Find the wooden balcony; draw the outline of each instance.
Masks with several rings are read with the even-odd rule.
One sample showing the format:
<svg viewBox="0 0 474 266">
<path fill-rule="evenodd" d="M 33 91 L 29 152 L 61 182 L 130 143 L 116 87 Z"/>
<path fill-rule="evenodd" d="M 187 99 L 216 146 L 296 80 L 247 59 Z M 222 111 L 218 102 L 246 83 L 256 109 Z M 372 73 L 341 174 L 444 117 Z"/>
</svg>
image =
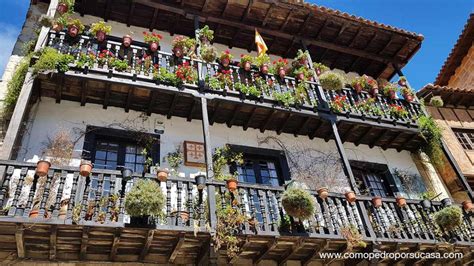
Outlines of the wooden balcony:
<svg viewBox="0 0 474 266">
<path fill-rule="evenodd" d="M 423 141 L 418 132 L 416 119 L 421 113 L 421 108 L 418 102 L 408 102 L 402 99 L 393 100 L 378 94 L 374 104 L 380 113 L 366 112 L 357 104 L 371 97 L 366 92 L 356 93 L 350 86 L 338 92 L 325 89 L 313 81 L 305 81 L 304 91 L 297 92 L 296 88 L 300 83 L 290 76 L 282 80 L 270 74 L 261 76 L 262 80 L 258 83 L 255 78 L 259 73 L 255 70 L 245 73 L 235 65 L 231 67 L 232 71 L 231 80 L 223 89 L 211 89 L 206 81 L 217 73 L 219 68 L 218 64 L 184 58 L 182 62 L 189 62 L 196 70 L 199 78 L 193 83 L 176 86 L 157 81 L 153 76 L 153 64 L 147 64 L 141 59 L 148 49 L 147 44 L 135 42 L 126 60 L 129 64 L 129 68 L 121 72 L 106 66 L 99 66 L 97 60 L 79 69 L 77 62 L 81 54 L 101 52 L 94 40 L 82 35 L 78 40 L 72 41 L 63 33 L 51 32 L 47 45 L 74 56 L 76 61 L 68 72 L 51 75 L 40 75 L 37 87 L 39 96 L 54 97 L 58 103 L 63 99 L 81 102 L 81 106 L 90 103 L 101 104 L 105 109 L 109 106 L 123 107 L 127 113 L 129 109 L 153 113 L 159 113 L 168 117 L 175 116 L 185 117 L 189 120 L 202 118 L 199 98 L 203 97 L 207 98 L 210 124 L 223 123 L 229 127 L 236 125 L 245 128 L 255 128 L 261 131 L 272 130 L 281 133 L 323 138 L 327 141 L 333 137 L 331 126 L 327 118 L 336 120 L 342 140 L 360 144 L 415 151 Z M 165 68 L 173 74 L 177 66 L 175 57 L 168 53 L 159 51 L 155 56 L 155 67 Z M 118 38 L 110 37 L 106 45 L 100 46 L 119 58 L 122 48 Z M 234 86 L 238 83 L 256 85 L 260 92 L 259 96 L 247 95 L 241 92 Z M 329 108 L 335 98 L 345 96 L 346 106 L 339 112 L 334 112 Z M 407 111 L 407 116 L 395 117 L 390 114 L 390 104 L 395 104 Z M 289 93 L 294 98 L 293 102 L 284 104 L 276 99 L 284 93 Z"/>
<path fill-rule="evenodd" d="M 165 217 L 155 219 L 156 225 L 149 228 L 138 228 L 130 227 L 124 208 L 124 201 L 130 185 L 142 177 L 136 176 L 124 183 L 120 171 L 94 170 L 89 177 L 80 176 L 76 168 L 68 167 L 58 168 L 52 167 L 46 177 L 40 178 L 35 175 L 35 164 L 10 161 L 0 161 L 0 166 L 7 168 L 1 189 L 0 204 L 10 207 L 0 218 L 0 252 L 4 257 L 13 252 L 21 259 L 141 262 L 189 264 L 206 264 L 216 223 L 215 218 L 216 204 L 225 204 L 223 195 L 228 192 L 224 183 L 208 180 L 203 195 L 203 201 L 197 200 L 199 193 L 193 179 L 173 177 L 161 185 L 166 200 Z M 239 235 L 241 252 L 233 262 L 242 261 L 257 263 L 262 260 L 272 260 L 280 263 L 295 259 L 305 264 L 315 261 L 325 262 L 318 257 L 318 251 L 346 252 L 346 241 L 340 233 L 341 226 L 354 225 L 368 244 L 366 248 L 356 248 L 357 251 L 368 252 L 375 250 L 394 252 L 432 251 L 447 252 L 453 247 L 455 251 L 464 253 L 463 264 L 473 259 L 474 232 L 474 216 L 464 212 L 463 225 L 451 231 L 446 231 L 435 224 L 432 218 L 433 213 L 443 207 L 435 201 L 430 209 L 423 208 L 418 201 L 409 200 L 405 207 L 398 207 L 394 199 L 384 197 L 382 207 L 374 208 L 370 197 L 358 196 L 356 203 L 349 203 L 342 194 L 333 194 L 322 200 L 315 192 L 311 192 L 317 203 L 314 217 L 299 225 L 293 223 L 288 227 L 279 226 L 285 213 L 280 200 L 285 188 L 240 183 L 238 190 L 241 204 L 237 206 L 245 216 L 259 221 L 254 225 L 246 221 L 240 226 Z M 225 248 L 217 253 L 219 262 L 226 263 Z M 115 201 L 104 201 L 112 194 L 119 195 Z M 182 218 L 184 213 L 189 214 L 189 218 Z M 39 216 L 31 218 L 37 210 Z M 148 174 L 143 178 L 155 178 Z M 38 200 L 40 204 L 32 204 Z"/>
</svg>

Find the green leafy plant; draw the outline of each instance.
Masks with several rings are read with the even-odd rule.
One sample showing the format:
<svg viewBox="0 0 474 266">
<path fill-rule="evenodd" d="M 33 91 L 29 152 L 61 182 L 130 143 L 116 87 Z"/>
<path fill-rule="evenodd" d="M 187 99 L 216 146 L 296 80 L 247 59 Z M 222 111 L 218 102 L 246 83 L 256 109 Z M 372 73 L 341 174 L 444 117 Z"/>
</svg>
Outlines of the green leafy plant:
<svg viewBox="0 0 474 266">
<path fill-rule="evenodd" d="M 177 78 L 175 74 L 169 71 L 164 67 L 160 67 L 159 69 L 154 71 L 153 76 L 155 80 L 158 80 L 163 83 L 173 85 L 171 86 L 176 86 L 181 83 L 181 80 Z"/>
<path fill-rule="evenodd" d="M 196 40 L 191 38 L 179 35 L 180 36 L 177 36 L 173 39 L 172 44 L 173 49 L 177 48 L 181 48 L 182 49 L 184 54 L 186 55 L 190 55 L 193 51 L 196 44 Z"/>
<path fill-rule="evenodd" d="M 240 62 L 239 66 L 243 68 L 246 63 L 248 63 L 253 64 L 254 62 L 254 58 L 252 56 L 248 55 L 241 54 L 240 58 Z"/>
<path fill-rule="evenodd" d="M 408 96 L 414 96 L 415 93 L 414 92 L 411 88 L 406 87 L 402 87 L 401 89 L 401 93 L 405 96 L 403 97 Z"/>
<path fill-rule="evenodd" d="M 208 87 L 214 90 L 224 90 L 226 87 L 230 87 L 232 85 L 232 81 L 231 70 L 221 70 L 223 71 L 219 72 L 214 76 L 207 76 L 206 79 L 206 83 L 210 86 Z"/>
<path fill-rule="evenodd" d="M 367 98 L 367 99 L 360 101 L 356 103 L 356 107 L 361 111 L 365 113 L 370 114 L 377 116 L 381 116 L 383 115 L 383 111 L 376 103 L 376 102 L 374 98 Z"/>
<path fill-rule="evenodd" d="M 278 75 L 278 71 L 282 68 L 286 71 L 288 67 L 288 61 L 287 59 L 279 58 L 279 59 L 272 62 L 273 67 L 270 70 L 272 74 L 277 75 Z"/>
<path fill-rule="evenodd" d="M 314 62 L 313 65 L 313 67 L 317 74 L 319 75 L 325 72 L 329 71 L 329 67 L 327 67 L 327 66 L 323 64 L 318 62 Z"/>
<path fill-rule="evenodd" d="M 165 159 L 168 163 L 171 168 L 175 171 L 179 168 L 180 165 L 184 162 L 184 158 L 183 154 L 178 147 L 175 151 L 171 152 L 166 155 Z"/>
<path fill-rule="evenodd" d="M 209 45 L 205 45 L 201 47 L 200 51 L 200 55 L 203 60 L 208 63 L 211 63 L 215 61 L 216 60 L 217 54 L 216 50 L 213 46 Z"/>
<path fill-rule="evenodd" d="M 431 116 L 423 116 L 425 115 L 419 117 L 417 121 L 420 128 L 421 135 L 425 141 L 426 144 L 422 146 L 421 150 L 426 153 L 429 157 L 432 163 L 439 167 L 443 167 L 443 161 L 442 140 L 441 142 L 442 134 L 442 130 L 437 124 Z"/>
<path fill-rule="evenodd" d="M 197 73 L 195 69 L 194 69 L 192 65 L 190 65 L 188 61 L 187 61 L 182 64 L 178 65 L 175 72 L 176 77 L 183 83 L 194 84 L 197 80 Z"/>
<path fill-rule="evenodd" d="M 347 96 L 343 95 L 336 95 L 329 104 L 330 106 L 331 111 L 338 113 L 343 113 L 344 111 L 348 111 L 350 110 L 350 106 L 348 102 L 347 101 Z"/>
<path fill-rule="evenodd" d="M 337 91 L 339 91 L 343 89 L 344 85 L 344 79 L 340 74 L 333 72 L 329 71 L 324 73 L 319 76 L 319 80 L 323 88 L 330 90 Z"/>
<path fill-rule="evenodd" d="M 112 28 L 109 24 L 108 26 L 104 21 L 98 21 L 100 22 L 92 23 L 90 29 L 92 34 L 95 35 L 99 32 L 103 32 L 108 35 L 109 34 L 111 33 Z"/>
<path fill-rule="evenodd" d="M 357 227 L 358 226 L 352 225 L 354 224 L 350 224 L 340 228 L 341 235 L 346 239 L 347 243 L 347 250 L 351 251 L 354 247 L 360 247 L 364 248 L 368 245 L 363 241 L 363 237 L 360 233 Z"/>
<path fill-rule="evenodd" d="M 260 67 L 266 64 L 268 65 L 270 62 L 270 57 L 266 54 L 262 54 L 260 55 L 256 57 L 255 57 L 254 61 L 257 67 Z"/>
<path fill-rule="evenodd" d="M 389 113 L 393 118 L 400 119 L 406 118 L 408 116 L 408 112 L 403 106 L 396 104 L 390 104 L 389 107 Z"/>
<path fill-rule="evenodd" d="M 77 61 L 76 62 L 76 66 L 80 68 L 84 68 L 86 66 L 91 67 L 93 66 L 96 59 L 96 58 L 95 54 L 91 52 L 89 53 L 83 53 L 81 52 Z"/>
<path fill-rule="evenodd" d="M 247 95 L 251 95 L 256 97 L 260 97 L 261 93 L 261 91 L 254 85 L 247 85 L 240 82 L 238 82 L 234 85 L 237 90 Z"/>
<path fill-rule="evenodd" d="M 398 87 L 391 83 L 387 83 L 382 87 L 382 91 L 385 96 L 390 96 L 390 93 L 397 93 L 399 89 L 398 88 Z"/>
<path fill-rule="evenodd" d="M 305 82 L 301 82 L 297 84 L 294 91 L 294 97 L 295 103 L 302 104 L 304 104 L 308 98 L 308 94 L 307 91 L 309 88 L 308 84 Z"/>
<path fill-rule="evenodd" d="M 205 25 L 203 28 L 199 29 L 198 34 L 200 38 L 203 37 L 207 39 L 208 41 L 212 41 L 214 38 L 214 31 L 210 29 L 208 25 Z"/>
<path fill-rule="evenodd" d="M 122 60 L 115 58 L 117 59 L 113 60 L 112 66 L 115 70 L 119 72 L 123 72 L 125 71 L 129 68 L 129 64 L 127 60 Z"/>
<path fill-rule="evenodd" d="M 72 8 L 74 6 L 75 2 L 75 0 L 60 0 L 57 2 L 62 3 L 68 5 L 69 8 Z"/>
<path fill-rule="evenodd" d="M 33 66 L 33 74 L 35 75 L 37 74 L 55 70 L 57 69 L 60 72 L 67 72 L 69 69 L 69 64 L 74 61 L 74 57 L 71 55 L 63 54 L 59 53 L 55 48 L 46 47 L 41 51 L 38 59 Z"/>
<path fill-rule="evenodd" d="M 427 190 L 429 191 L 426 191 L 420 194 L 420 197 L 421 199 L 432 200 L 437 196 L 437 193 L 432 190 Z"/>
<path fill-rule="evenodd" d="M 358 87 L 359 88 L 362 90 L 367 91 L 369 89 L 369 85 L 366 78 L 363 76 L 362 76 L 354 78 L 351 82 L 351 86 L 355 89 Z"/>
<path fill-rule="evenodd" d="M 11 79 L 8 81 L 6 94 L 4 99 L 2 115 L 7 115 L 13 111 L 22 88 L 28 69 L 30 62 L 31 56 L 29 55 L 22 59 L 22 60 L 17 67 L 14 72 Z"/>
<path fill-rule="evenodd" d="M 284 92 L 274 92 L 273 95 L 274 100 L 278 101 L 281 104 L 287 108 L 295 104 L 295 99 L 293 95 L 290 91 L 286 91 Z"/>
<path fill-rule="evenodd" d="M 154 33 L 153 32 L 149 33 L 145 31 L 143 32 L 144 42 L 149 44 L 152 43 L 157 43 L 159 44 L 162 38 L 162 36 L 160 34 Z"/>
<path fill-rule="evenodd" d="M 223 59 L 228 59 L 230 62 L 233 58 L 233 56 L 228 49 L 226 50 L 221 52 L 220 56 L 219 57 L 219 58 L 222 62 Z"/>
<path fill-rule="evenodd" d="M 150 216 L 155 217 L 160 217 L 164 214 L 162 210 L 164 206 L 165 202 L 165 198 L 160 187 L 159 186 L 156 181 L 149 179 L 143 180 L 138 180 L 138 181 L 126 195 L 125 200 L 125 209 L 128 214 L 134 217 Z"/>
<path fill-rule="evenodd" d="M 304 51 L 304 53 L 300 48 L 297 52 L 297 54 L 295 58 L 294 58 L 296 62 L 300 62 L 304 60 L 308 60 L 310 56 L 309 52 L 308 51 Z"/>
<path fill-rule="evenodd" d="M 289 188 L 283 193 L 282 200 L 282 204 L 287 214 L 293 217 L 304 220 L 309 219 L 314 216 L 315 204 L 315 199 L 308 191 L 301 188 Z"/>
<path fill-rule="evenodd" d="M 430 105 L 434 106 L 435 107 L 439 108 L 444 106 L 444 102 L 442 98 L 440 97 L 442 96 L 433 96 L 430 100 Z"/>
<path fill-rule="evenodd" d="M 459 226 L 461 226 L 463 221 L 462 220 L 463 216 L 461 208 L 457 206 L 448 206 L 436 212 L 433 216 L 434 221 L 442 228 L 448 231 L 452 230 Z"/>
<path fill-rule="evenodd" d="M 305 80 L 306 79 L 312 77 L 312 75 L 308 68 L 304 66 L 298 66 L 300 67 L 293 68 L 292 75 L 297 78 L 299 77 L 297 76 L 303 75 Z"/>
<path fill-rule="evenodd" d="M 228 144 L 223 146 L 215 149 L 213 155 L 213 162 L 214 178 L 217 180 L 223 181 L 227 180 L 231 178 L 235 178 L 236 172 L 228 174 L 224 173 L 224 168 L 230 164 L 234 163 L 237 164 L 243 164 L 243 154 L 238 152 L 233 151 Z"/>
</svg>

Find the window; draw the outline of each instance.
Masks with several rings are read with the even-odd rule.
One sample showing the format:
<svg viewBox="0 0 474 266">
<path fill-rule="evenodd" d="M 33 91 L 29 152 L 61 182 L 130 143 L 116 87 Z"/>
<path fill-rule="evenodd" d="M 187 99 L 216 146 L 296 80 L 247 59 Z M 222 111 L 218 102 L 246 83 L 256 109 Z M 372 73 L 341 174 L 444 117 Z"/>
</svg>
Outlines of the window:
<svg viewBox="0 0 474 266">
<path fill-rule="evenodd" d="M 289 180 L 289 174 L 288 167 L 285 156 L 280 151 L 267 149 L 262 149 L 232 145 L 231 144 L 231 149 L 237 152 L 242 152 L 244 156 L 244 163 L 241 165 L 231 165 L 230 168 L 231 172 L 237 171 L 238 175 L 239 181 L 242 182 L 279 186 L 283 184 L 285 180 Z"/>
<path fill-rule="evenodd" d="M 151 157 L 154 163 L 159 161 L 159 135 L 121 130 L 102 128 L 88 126 L 84 144 L 83 153 L 83 158 L 91 160 L 94 164 L 94 168 L 115 170 L 124 167 L 130 168 L 133 172 L 142 173 L 145 169 L 146 157 Z M 156 139 L 156 144 L 154 144 L 151 150 L 147 150 L 147 154 L 143 154 L 145 145 L 144 136 L 148 139 Z"/>
<path fill-rule="evenodd" d="M 454 132 L 456 137 L 462 146 L 465 150 L 474 150 L 474 130 L 467 130 L 453 129 L 453 133 Z"/>
<path fill-rule="evenodd" d="M 387 166 L 382 164 L 369 163 L 365 162 L 351 161 L 350 163 L 355 178 L 359 188 L 363 192 L 375 196 L 387 197 L 394 196 L 394 192 L 398 191 L 396 187 L 392 176 L 391 175 Z"/>
</svg>

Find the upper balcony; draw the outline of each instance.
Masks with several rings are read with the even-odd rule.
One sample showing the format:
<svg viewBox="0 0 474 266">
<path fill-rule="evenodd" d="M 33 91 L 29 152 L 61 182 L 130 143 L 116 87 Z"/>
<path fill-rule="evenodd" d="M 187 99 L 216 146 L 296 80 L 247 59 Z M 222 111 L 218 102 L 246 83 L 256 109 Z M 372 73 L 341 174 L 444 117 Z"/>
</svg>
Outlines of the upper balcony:
<svg viewBox="0 0 474 266">
<path fill-rule="evenodd" d="M 329 139 L 333 138 L 331 126 L 327 118 L 335 119 L 343 142 L 348 141 L 360 144 L 408 150 L 416 150 L 423 141 L 417 131 L 417 117 L 422 113 L 420 104 L 416 101 L 408 101 L 399 97 L 392 99 L 381 94 L 370 95 L 367 91 L 358 92 L 346 84 L 342 90 L 331 90 L 320 85 L 313 79 L 301 80 L 286 76 L 282 78 L 271 74 L 263 74 L 255 67 L 249 71 L 245 71 L 234 63 L 229 66 L 230 73 L 219 81 L 215 76 L 222 72 L 222 65 L 189 58 L 178 58 L 174 55 L 163 51 L 150 53 L 148 44 L 136 42 L 128 48 L 124 48 L 119 38 L 111 37 L 99 45 L 96 40 L 87 36 L 83 36 L 73 39 L 63 32 L 58 33 L 51 31 L 46 45 L 58 49 L 61 53 L 72 55 L 74 59 L 66 73 L 57 73 L 54 78 L 44 75 L 40 76 L 41 95 L 56 98 L 57 102 L 64 100 L 80 101 L 82 106 L 89 102 L 109 106 L 123 107 L 126 111 L 130 109 L 166 115 L 169 119 L 172 115 L 189 119 L 201 119 L 200 102 L 195 98 L 203 97 L 208 98 L 209 117 L 210 123 L 225 123 L 229 127 L 236 125 L 245 128 L 257 128 L 261 131 L 274 130 L 279 134 L 284 133 Z M 189 69 L 195 76 L 189 81 L 176 80 L 175 72 L 184 64 L 189 64 Z M 109 59 L 123 62 L 122 70 L 110 64 Z"/>
</svg>

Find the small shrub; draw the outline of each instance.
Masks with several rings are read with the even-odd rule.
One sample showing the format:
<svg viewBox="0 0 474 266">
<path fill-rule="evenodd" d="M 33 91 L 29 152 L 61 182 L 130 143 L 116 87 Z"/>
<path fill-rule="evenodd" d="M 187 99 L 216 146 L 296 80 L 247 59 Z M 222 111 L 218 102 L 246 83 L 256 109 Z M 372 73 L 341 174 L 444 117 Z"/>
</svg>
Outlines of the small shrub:
<svg viewBox="0 0 474 266">
<path fill-rule="evenodd" d="M 100 22 L 90 24 L 92 25 L 90 29 L 92 34 L 95 35 L 99 32 L 101 31 L 108 35 L 109 34 L 111 33 L 112 28 L 109 24 L 108 26 L 104 21 L 98 21 Z"/>
<path fill-rule="evenodd" d="M 449 231 L 454 229 L 462 224 L 462 220 L 463 216 L 461 208 L 460 208 L 456 206 L 450 206 L 445 208 L 444 208 L 435 213 L 433 217 L 435 222 L 441 227 L 446 230 Z"/>
<path fill-rule="evenodd" d="M 344 226 L 340 228 L 341 234 L 346 240 L 347 242 L 347 248 L 350 252 L 354 247 L 360 247 L 364 248 L 368 245 L 363 241 L 363 236 L 360 234 L 358 229 L 355 225 L 351 224 L 350 225 Z"/>
<path fill-rule="evenodd" d="M 30 56 L 26 56 L 20 63 L 17 67 L 11 79 L 7 84 L 7 90 L 4 101 L 3 112 L 4 115 L 12 112 L 15 106 L 25 80 L 26 72 L 27 74 L 30 61 Z"/>
<path fill-rule="evenodd" d="M 287 214 L 293 217 L 305 220 L 310 218 L 314 215 L 315 205 L 315 201 L 312 195 L 306 190 L 299 188 L 289 188 L 283 193 L 282 200 L 282 204 Z"/>
<path fill-rule="evenodd" d="M 442 98 L 440 97 L 442 96 L 433 96 L 430 100 L 430 104 L 435 107 L 438 107 L 439 108 L 444 106 L 444 102 Z"/>
<path fill-rule="evenodd" d="M 203 45 L 205 46 L 201 47 L 200 54 L 201 57 L 205 62 L 210 63 L 214 62 L 217 56 L 217 54 L 216 50 L 213 46 L 207 45 Z"/>
<path fill-rule="evenodd" d="M 156 181 L 149 179 L 145 180 L 139 180 L 133 187 L 126 195 L 125 200 L 125 210 L 130 216 L 137 217 L 145 216 L 160 217 L 162 216 L 162 210 L 164 206 L 165 202 L 165 198 L 161 190 Z"/>
<path fill-rule="evenodd" d="M 69 64 L 74 61 L 74 57 L 71 55 L 63 54 L 59 53 L 55 48 L 46 47 L 41 51 L 38 59 L 33 67 L 33 74 L 35 75 L 49 71 L 57 70 L 60 72 L 67 72 L 69 69 Z"/>
<path fill-rule="evenodd" d="M 344 79 L 341 75 L 334 72 L 328 72 L 322 73 L 319 78 L 321 84 L 323 88 L 330 90 L 338 91 L 343 89 L 344 85 Z"/>
<path fill-rule="evenodd" d="M 443 166 L 443 154 L 441 136 L 442 138 L 442 133 L 441 129 L 437 124 L 432 117 L 428 116 L 420 116 L 417 121 L 421 131 L 421 135 L 425 140 L 426 144 L 423 145 L 421 149 L 424 152 L 428 155 L 432 163 L 439 167 Z"/>
</svg>

